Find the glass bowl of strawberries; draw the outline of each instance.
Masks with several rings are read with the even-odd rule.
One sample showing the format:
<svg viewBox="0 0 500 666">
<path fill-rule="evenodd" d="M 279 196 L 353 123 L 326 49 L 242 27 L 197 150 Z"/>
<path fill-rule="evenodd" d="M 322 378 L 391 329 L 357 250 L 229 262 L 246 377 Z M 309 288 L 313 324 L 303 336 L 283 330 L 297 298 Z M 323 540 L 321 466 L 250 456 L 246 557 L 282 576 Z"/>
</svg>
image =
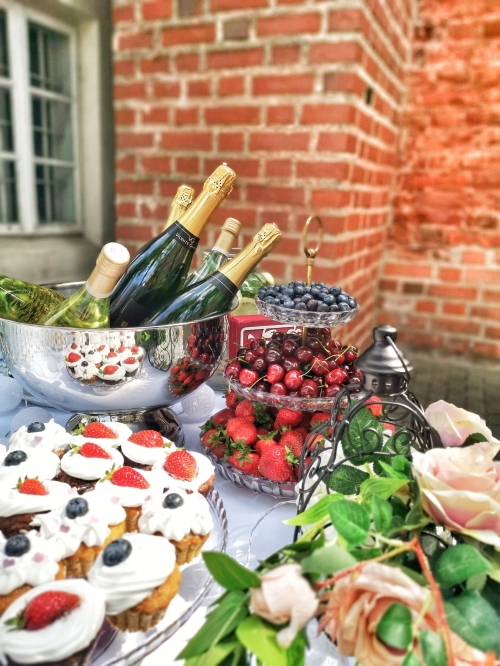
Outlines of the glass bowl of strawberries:
<svg viewBox="0 0 500 666">
<path fill-rule="evenodd" d="M 292 499 L 296 497 L 297 472 L 304 443 L 311 430 L 328 417 L 328 412 L 315 412 L 284 408 L 278 408 L 246 399 L 230 389 L 226 396 L 226 408 L 213 415 L 201 428 L 201 437 L 202 449 L 215 466 L 222 478 L 229 480 L 239 487 L 247 488 L 256 493 L 264 493 L 279 499 Z"/>
</svg>

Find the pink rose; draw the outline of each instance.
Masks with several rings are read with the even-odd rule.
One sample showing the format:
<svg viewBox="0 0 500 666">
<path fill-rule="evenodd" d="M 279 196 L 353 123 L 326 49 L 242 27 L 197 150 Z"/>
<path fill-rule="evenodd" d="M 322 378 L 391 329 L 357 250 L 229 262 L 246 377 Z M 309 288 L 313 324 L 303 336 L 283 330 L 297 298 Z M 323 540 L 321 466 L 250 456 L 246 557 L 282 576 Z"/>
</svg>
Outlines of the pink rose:
<svg viewBox="0 0 500 666">
<path fill-rule="evenodd" d="M 485 421 L 476 414 L 467 411 L 443 400 L 430 404 L 425 412 L 425 416 L 432 427 L 438 432 L 445 447 L 462 445 L 469 435 L 476 433 L 480 433 L 485 437 L 487 441 L 495 441 L 490 430 L 486 425 Z"/>
<path fill-rule="evenodd" d="M 422 504 L 426 512 L 437 522 L 454 531 L 469 535 L 483 542 L 500 548 L 500 462 L 495 462 L 494 457 L 500 446 L 483 442 L 463 448 L 431 449 L 424 454 L 413 452 L 413 464 L 415 475 L 420 486 L 422 495 Z"/>
<path fill-rule="evenodd" d="M 418 618 L 430 594 L 429 590 L 421 587 L 398 568 L 370 561 L 358 572 L 352 573 L 336 583 L 333 590 L 325 595 L 327 603 L 322 609 L 321 625 L 336 643 L 340 654 L 347 656 L 354 656 L 361 666 L 400 666 L 404 660 L 406 651 L 392 648 L 381 641 L 376 634 L 377 625 L 384 614 L 393 603 L 401 603 L 409 608 L 414 622 Z M 464 664 L 461 660 L 484 659 L 484 654 L 467 646 L 458 636 L 452 634 L 452 644 L 457 666 Z M 438 632 L 440 627 L 439 618 L 433 602 L 424 614 L 418 626 L 419 630 L 428 629 Z"/>
<path fill-rule="evenodd" d="M 284 647 L 288 647 L 293 641 L 298 631 L 304 627 L 314 616 L 319 603 L 316 594 L 302 574 L 301 567 L 297 564 L 286 564 L 269 571 L 261 577 L 261 587 L 251 589 L 250 608 L 252 612 L 273 624 L 279 625 L 289 622 L 289 626 L 277 633 L 277 642 Z"/>
</svg>

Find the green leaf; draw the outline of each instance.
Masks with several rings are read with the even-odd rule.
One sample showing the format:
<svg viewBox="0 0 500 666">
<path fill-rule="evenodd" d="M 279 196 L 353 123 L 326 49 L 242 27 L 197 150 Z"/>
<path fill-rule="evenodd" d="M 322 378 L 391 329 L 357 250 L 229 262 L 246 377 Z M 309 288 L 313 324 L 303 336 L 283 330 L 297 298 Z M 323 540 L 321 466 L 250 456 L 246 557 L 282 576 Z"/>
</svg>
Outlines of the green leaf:
<svg viewBox="0 0 500 666">
<path fill-rule="evenodd" d="M 382 554 L 381 548 L 376 548 L 352 547 L 349 551 L 356 559 L 357 561 L 361 561 L 370 559 L 374 559 Z"/>
<path fill-rule="evenodd" d="M 414 652 L 408 652 L 401 666 L 421 666 L 421 663 L 417 656 L 416 656 Z"/>
<path fill-rule="evenodd" d="M 217 666 L 222 662 L 241 645 L 238 641 L 231 641 L 226 643 L 220 643 L 214 646 L 202 655 L 190 658 L 185 662 L 185 666 Z"/>
<path fill-rule="evenodd" d="M 294 640 L 287 650 L 287 666 L 304 666 L 305 662 L 305 656 L 308 645 L 306 630 L 304 629 L 298 632 Z"/>
<path fill-rule="evenodd" d="M 362 456 L 354 458 L 349 462 L 357 466 L 364 464 L 364 462 L 372 462 L 375 458 L 369 454 L 381 449 L 383 444 L 383 428 L 381 424 L 373 415 L 370 410 L 366 408 L 362 408 L 354 416 L 342 435 L 342 445 L 344 453 L 346 457 L 354 455 L 358 453 L 365 452 Z"/>
<path fill-rule="evenodd" d="M 208 615 L 204 624 L 193 638 L 189 642 L 178 656 L 179 659 L 188 659 L 205 653 L 231 632 L 247 617 L 248 613 L 246 603 L 247 595 L 240 591 L 234 591 L 225 594 L 217 607 Z"/>
<path fill-rule="evenodd" d="M 371 502 L 371 511 L 376 532 L 383 534 L 389 529 L 391 523 L 392 513 L 392 508 L 389 502 L 383 499 L 377 495 L 373 495 Z"/>
<path fill-rule="evenodd" d="M 478 550 L 467 544 L 459 544 L 455 546 L 447 549 L 442 553 L 437 562 L 435 574 L 438 582 L 444 589 L 450 588 L 464 582 L 472 576 L 486 572 L 492 568 L 488 561 L 480 554 Z"/>
<path fill-rule="evenodd" d="M 206 551 L 201 554 L 208 569 L 216 581 L 225 588 L 230 591 L 237 590 L 244 590 L 250 588 L 260 587 L 261 581 L 258 575 L 254 572 L 244 567 L 229 556 L 223 553 L 211 551 Z"/>
<path fill-rule="evenodd" d="M 370 516 L 367 510 L 362 506 L 354 502 L 346 500 L 340 500 L 329 507 L 329 511 L 332 523 L 341 537 L 345 539 L 348 544 L 353 545 L 360 545 L 364 543 L 367 537 L 370 524 Z"/>
<path fill-rule="evenodd" d="M 314 524 L 329 516 L 329 506 L 334 502 L 336 502 L 344 498 L 341 494 L 329 494 L 319 500 L 319 502 L 302 513 L 286 521 L 285 524 L 296 526 L 302 526 Z"/>
<path fill-rule="evenodd" d="M 407 478 L 411 479 L 413 475 L 412 472 L 412 466 L 409 460 L 403 455 L 396 455 L 392 460 L 392 467 L 394 471 L 404 474 Z"/>
<path fill-rule="evenodd" d="M 391 466 L 381 460 L 378 461 L 382 468 L 389 478 L 398 479 L 404 479 L 407 481 L 406 475 L 396 470 Z"/>
<path fill-rule="evenodd" d="M 399 478 L 370 478 L 363 482 L 360 491 L 360 496 L 364 502 L 370 503 L 373 497 L 376 495 L 383 499 L 387 499 L 408 483 L 408 480 L 405 476 L 403 479 Z"/>
<path fill-rule="evenodd" d="M 420 529 L 425 526 L 432 522 L 431 518 L 425 513 L 422 507 L 421 502 L 416 502 L 412 508 L 406 516 L 405 521 L 405 527 L 408 531 L 409 529 L 415 530 Z"/>
<path fill-rule="evenodd" d="M 498 629 L 500 621 L 500 616 L 485 598 L 476 593 L 466 592 L 445 602 L 445 610 L 450 628 L 467 643 L 476 648 L 485 652 L 492 651 L 496 653 L 497 657 L 500 657 L 500 633 Z"/>
<path fill-rule="evenodd" d="M 440 634 L 429 630 L 423 630 L 420 635 L 420 645 L 424 660 L 425 666 L 448 666 L 448 661 L 444 642 Z"/>
<path fill-rule="evenodd" d="M 286 650 L 277 643 L 276 636 L 278 629 L 265 622 L 256 615 L 248 616 L 236 629 L 236 634 L 238 638 L 247 650 L 254 654 L 261 662 L 267 666 L 287 666 L 287 659 Z"/>
<path fill-rule="evenodd" d="M 403 455 L 407 455 L 410 450 L 410 444 L 412 437 L 406 428 L 400 428 L 388 439 L 383 448 L 384 452 L 385 451 L 391 452 Z"/>
<path fill-rule="evenodd" d="M 344 495 L 352 495 L 359 492 L 359 488 L 364 481 L 370 478 L 368 473 L 349 465 L 340 465 L 330 474 L 329 485 L 330 489 L 335 491 Z"/>
<path fill-rule="evenodd" d="M 388 645 L 399 650 L 406 650 L 411 643 L 413 638 L 412 623 L 412 614 L 408 607 L 399 603 L 393 603 L 385 612 L 378 623 L 376 629 L 376 633 L 379 639 Z"/>
<path fill-rule="evenodd" d="M 468 436 L 461 446 L 464 447 L 472 445 L 476 443 L 482 442 L 486 442 L 488 441 L 486 437 L 482 434 L 480 433 L 473 433 Z"/>
<path fill-rule="evenodd" d="M 315 551 L 309 556 L 301 560 L 302 571 L 305 573 L 314 573 L 331 575 L 348 568 L 356 564 L 356 559 L 346 550 L 336 545 L 330 545 Z"/>
</svg>

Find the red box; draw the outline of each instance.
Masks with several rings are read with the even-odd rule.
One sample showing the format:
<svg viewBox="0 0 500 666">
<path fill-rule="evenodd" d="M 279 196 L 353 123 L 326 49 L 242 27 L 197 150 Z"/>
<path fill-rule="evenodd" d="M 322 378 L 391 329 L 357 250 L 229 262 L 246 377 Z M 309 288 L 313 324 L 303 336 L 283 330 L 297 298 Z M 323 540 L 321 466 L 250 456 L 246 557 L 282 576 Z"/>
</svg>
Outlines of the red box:
<svg viewBox="0 0 500 666">
<path fill-rule="evenodd" d="M 229 324 L 228 347 L 227 353 L 228 359 L 233 359 L 240 348 L 246 346 L 247 341 L 252 339 L 263 338 L 267 340 L 271 339 L 273 333 L 278 332 L 286 333 L 292 331 L 294 331 L 300 334 L 302 330 L 301 326 L 296 326 L 288 324 L 282 324 L 260 314 L 248 315 L 229 316 Z"/>
</svg>

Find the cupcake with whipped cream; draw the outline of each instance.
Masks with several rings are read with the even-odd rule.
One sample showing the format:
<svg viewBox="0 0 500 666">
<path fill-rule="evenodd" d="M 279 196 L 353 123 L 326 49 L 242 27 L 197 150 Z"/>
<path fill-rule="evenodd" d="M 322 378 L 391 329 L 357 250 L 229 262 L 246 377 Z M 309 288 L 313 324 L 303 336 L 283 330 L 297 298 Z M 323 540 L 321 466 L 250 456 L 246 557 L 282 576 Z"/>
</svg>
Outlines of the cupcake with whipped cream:
<svg viewBox="0 0 500 666">
<path fill-rule="evenodd" d="M 69 449 L 73 441 L 72 435 L 67 432 L 64 427 L 56 423 L 53 418 L 46 423 L 34 422 L 26 426 L 22 426 L 13 433 L 9 440 L 9 451 L 18 449 L 25 450 L 32 448 L 37 448 L 55 452 L 60 458 L 65 451 Z"/>
<path fill-rule="evenodd" d="M 74 371 L 75 367 L 81 363 L 84 359 L 83 350 L 79 352 L 70 352 L 65 358 L 66 366 L 69 370 Z"/>
<path fill-rule="evenodd" d="M 132 377 L 136 376 L 142 362 L 133 356 L 129 356 L 122 359 L 121 363 L 122 367 L 125 371 L 127 377 Z"/>
<path fill-rule="evenodd" d="M 93 363 L 86 360 L 79 365 L 75 367 L 74 372 L 74 378 L 78 380 L 81 384 L 90 384 L 95 382 L 98 376 L 98 370 L 97 366 Z"/>
<path fill-rule="evenodd" d="M 18 480 L 27 477 L 33 478 L 37 477 L 41 481 L 51 480 L 55 478 L 59 471 L 60 465 L 60 460 L 58 456 L 51 451 L 35 448 L 30 448 L 26 450 L 19 449 L 17 450 L 7 450 L 4 452 L 0 452 L 0 485 L 7 480 L 14 486 Z"/>
<path fill-rule="evenodd" d="M 131 435 L 126 441 L 122 443 L 119 449 L 124 457 L 125 464 L 135 468 L 151 471 L 153 465 L 158 462 L 163 463 L 168 455 L 176 450 L 175 444 L 154 430 L 143 430 Z"/>
<path fill-rule="evenodd" d="M 107 354 L 102 356 L 102 361 L 104 365 L 115 365 L 119 364 L 121 360 L 121 356 L 115 350 L 111 349 Z"/>
<path fill-rule="evenodd" d="M 92 347 L 93 348 L 89 348 L 85 354 L 85 361 L 92 363 L 99 368 L 102 364 L 102 357 L 101 353 Z"/>
<path fill-rule="evenodd" d="M 215 479 L 215 468 L 207 457 L 197 452 L 189 452 L 185 450 L 177 450 L 168 456 L 164 462 L 158 462 L 153 465 L 152 471 L 158 475 L 158 483 L 162 490 L 168 490 L 174 488 L 180 488 L 189 492 L 199 492 L 206 495 L 213 486 Z"/>
<path fill-rule="evenodd" d="M 9 666 L 83 666 L 89 663 L 105 617 L 104 595 L 84 580 L 57 580 L 31 589 L 13 602 L 0 620 L 0 663 Z M 12 627 L 18 617 L 22 621 L 17 628 Z M 50 607 L 51 611 L 50 616 L 45 611 Z"/>
<path fill-rule="evenodd" d="M 204 496 L 197 492 L 189 493 L 177 488 L 169 491 L 160 497 L 153 498 L 144 505 L 142 514 L 138 521 L 139 533 L 163 536 L 173 544 L 176 550 L 176 560 L 178 565 L 186 564 L 199 555 L 214 526 L 209 505 Z"/>
<path fill-rule="evenodd" d="M 63 562 L 66 567 L 68 577 L 85 577 L 98 555 L 108 543 L 122 536 L 125 531 L 125 511 L 118 503 L 110 501 L 105 503 L 94 491 L 87 493 L 83 496 L 75 496 L 52 512 L 37 517 L 35 523 L 40 529 L 40 533 L 45 540 L 58 560 Z"/>
<path fill-rule="evenodd" d="M 57 579 L 64 579 L 66 572 L 64 564 L 57 562 L 48 543 L 42 538 L 39 532 L 32 530 L 23 534 L 19 534 L 6 539 L 0 534 L 0 617 L 14 600 L 32 588 Z"/>
<path fill-rule="evenodd" d="M 74 341 L 66 347 L 66 357 L 71 353 L 75 353 L 80 354 L 81 352 L 81 348 L 79 344 L 75 341 Z"/>
<path fill-rule="evenodd" d="M 82 423 L 73 431 L 72 443 L 79 447 L 86 442 L 96 442 L 103 446 L 119 447 L 123 441 L 127 440 L 132 434 L 132 430 L 125 424 L 117 422 L 109 422 L 103 423 L 94 421 L 86 424 Z"/>
<path fill-rule="evenodd" d="M 74 445 L 72 449 L 63 456 L 60 462 L 61 469 L 56 479 L 63 482 L 77 489 L 79 495 L 93 489 L 98 481 L 103 478 L 113 466 L 118 467 L 123 465 L 123 457 L 118 449 L 88 441 L 79 446 Z"/>
<path fill-rule="evenodd" d="M 109 364 L 105 364 L 98 370 L 99 378 L 107 382 L 112 382 L 110 383 L 121 381 L 125 377 L 126 373 L 125 369 L 121 365 Z"/>
<path fill-rule="evenodd" d="M 68 493 L 76 493 L 76 490 L 71 489 L 67 484 L 52 480 L 42 482 L 35 478 L 25 478 L 13 487 L 9 479 L 0 484 L 0 530 L 7 538 L 30 528 L 35 518 L 58 507 L 68 499 Z"/>
<path fill-rule="evenodd" d="M 177 594 L 181 581 L 181 573 L 176 563 L 175 548 L 168 540 L 145 534 L 127 534 L 122 538 L 117 540 L 107 546 L 97 559 L 88 576 L 89 583 L 104 594 L 106 607 L 106 616 L 110 624 L 121 631 L 146 631 L 157 624 L 163 617 L 170 602 Z"/>
<path fill-rule="evenodd" d="M 110 349 L 108 345 L 103 343 L 104 344 L 99 344 L 96 349 L 97 352 L 101 355 L 101 359 L 109 353 Z"/>
<path fill-rule="evenodd" d="M 144 357 L 145 351 L 143 348 L 137 345 L 132 345 L 130 348 L 129 353 L 128 355 L 133 357 L 140 361 L 142 361 Z"/>
</svg>

